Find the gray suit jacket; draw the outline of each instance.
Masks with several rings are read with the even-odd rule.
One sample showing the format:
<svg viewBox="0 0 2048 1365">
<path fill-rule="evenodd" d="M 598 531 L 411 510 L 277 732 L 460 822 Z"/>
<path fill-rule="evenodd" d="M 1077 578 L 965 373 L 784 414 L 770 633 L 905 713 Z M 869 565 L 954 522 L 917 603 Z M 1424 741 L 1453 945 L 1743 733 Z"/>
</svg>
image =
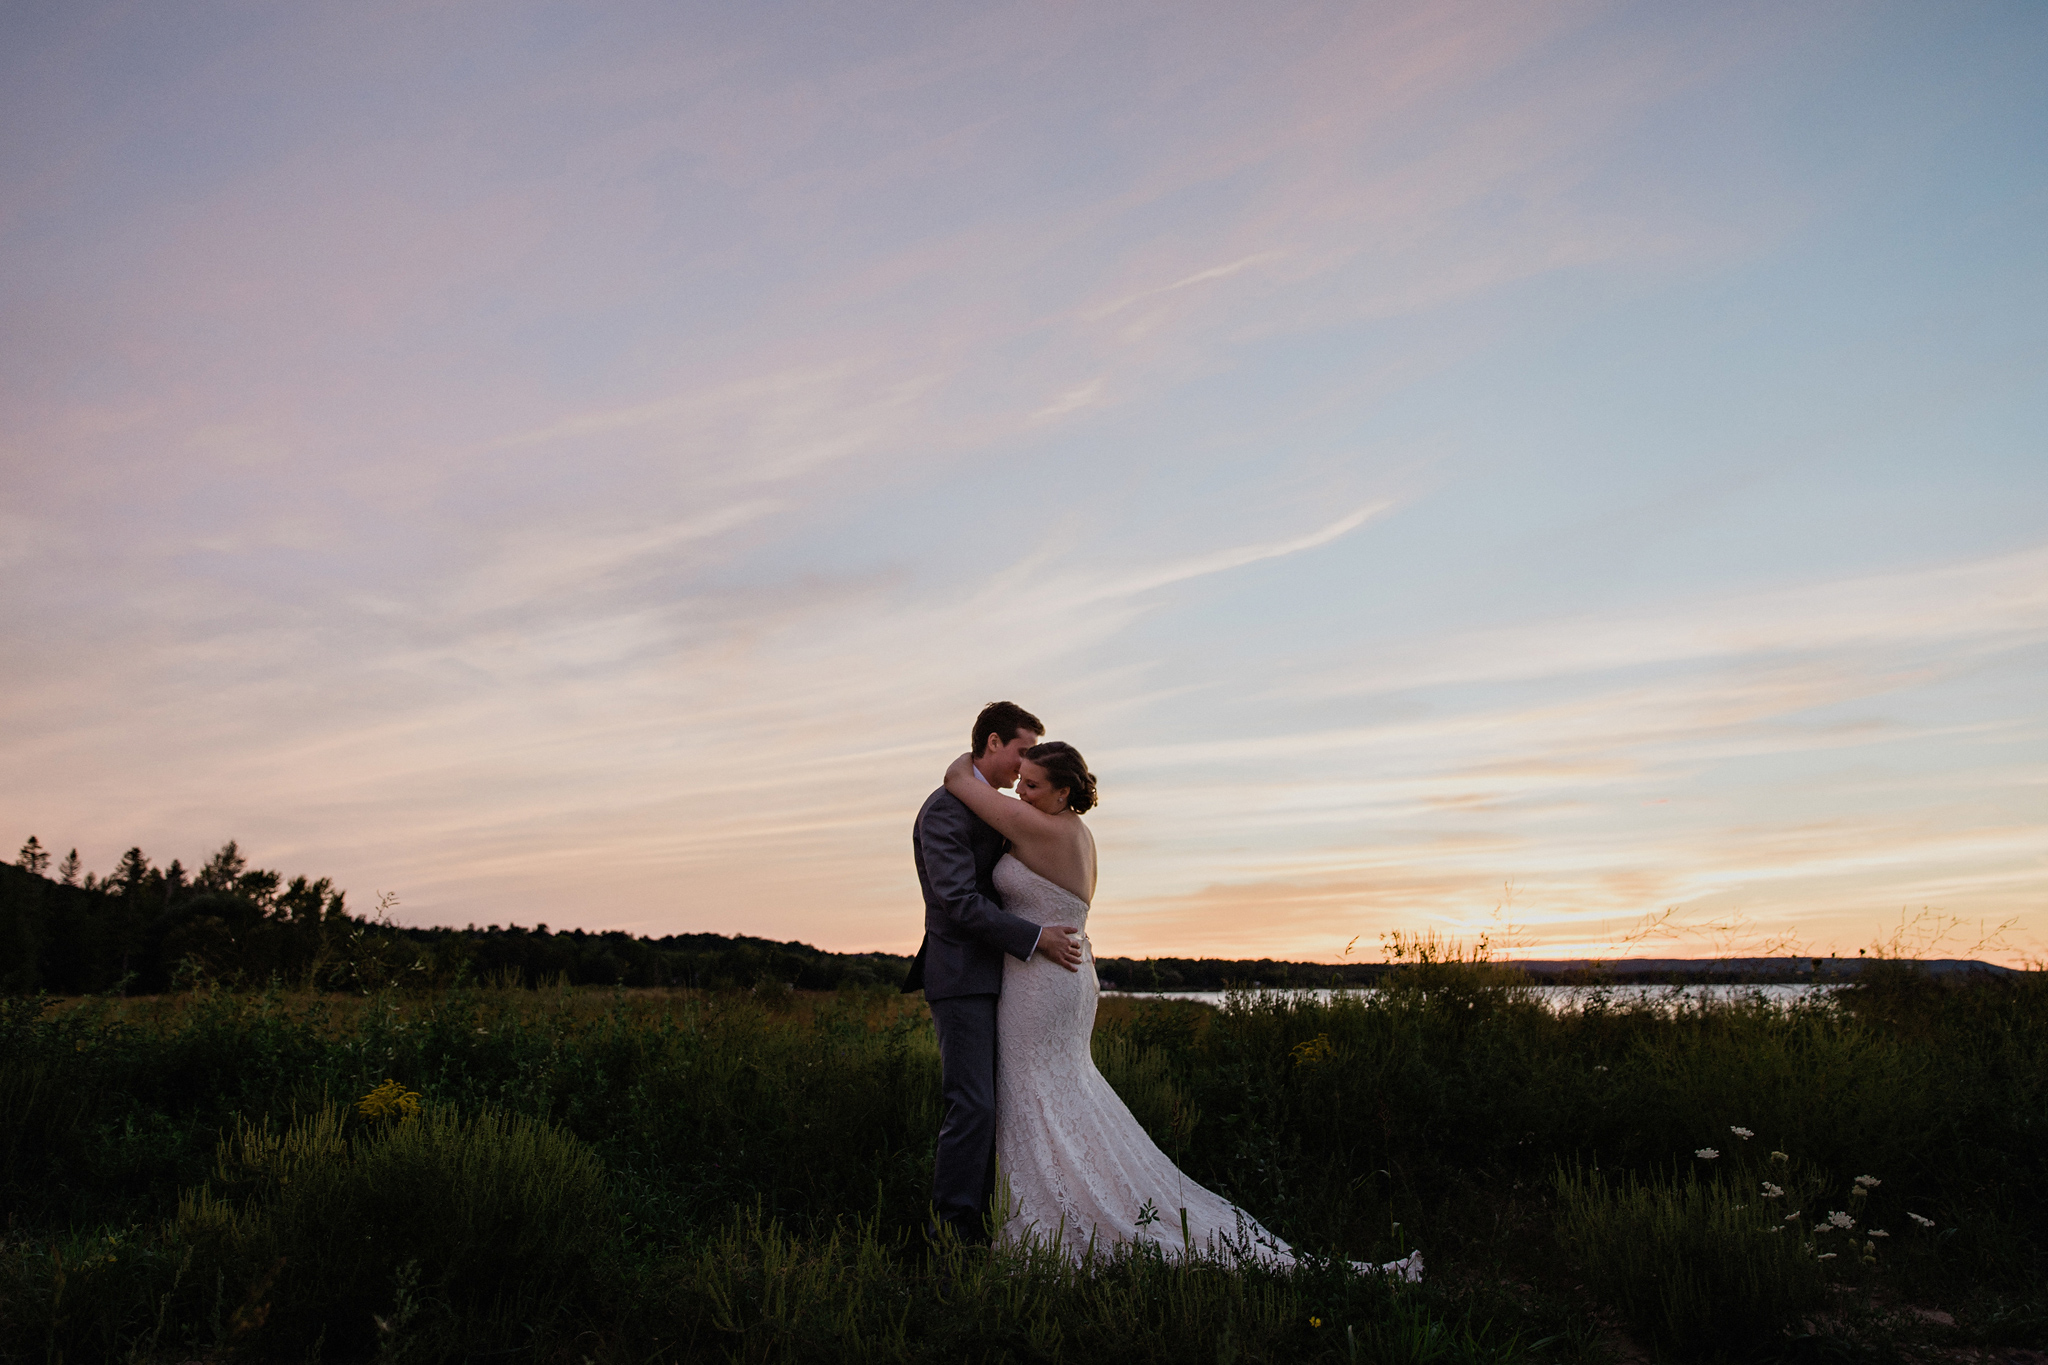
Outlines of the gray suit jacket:
<svg viewBox="0 0 2048 1365">
<path fill-rule="evenodd" d="M 993 868 L 1008 847 L 1007 841 L 941 786 L 924 803 L 913 826 L 913 853 L 925 905 L 925 937 L 902 988 L 905 993 L 923 989 L 928 1000 L 1001 992 L 1004 952 L 1026 961 L 1035 949 L 1041 926 L 1003 910 L 992 881 Z"/>
</svg>

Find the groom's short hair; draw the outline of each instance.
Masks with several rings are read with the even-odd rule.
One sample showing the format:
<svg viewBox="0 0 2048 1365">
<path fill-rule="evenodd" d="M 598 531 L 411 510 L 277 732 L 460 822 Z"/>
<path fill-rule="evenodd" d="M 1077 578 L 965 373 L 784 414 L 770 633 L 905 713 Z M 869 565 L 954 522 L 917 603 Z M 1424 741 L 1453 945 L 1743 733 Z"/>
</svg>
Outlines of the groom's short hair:
<svg viewBox="0 0 2048 1365">
<path fill-rule="evenodd" d="M 1006 745 L 1014 741 L 1021 730 L 1029 730 L 1033 735 L 1043 738 L 1044 724 L 1035 716 L 1013 702 L 999 701 L 986 705 L 977 718 L 972 731 L 972 756 L 979 758 L 985 754 L 988 738 L 993 735 Z"/>
</svg>

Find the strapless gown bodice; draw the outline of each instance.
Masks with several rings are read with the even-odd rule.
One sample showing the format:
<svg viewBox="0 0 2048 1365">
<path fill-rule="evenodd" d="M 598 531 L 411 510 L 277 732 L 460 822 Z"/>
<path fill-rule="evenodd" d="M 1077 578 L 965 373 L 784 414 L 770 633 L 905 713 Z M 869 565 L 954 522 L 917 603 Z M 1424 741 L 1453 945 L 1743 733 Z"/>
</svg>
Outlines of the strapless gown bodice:
<svg viewBox="0 0 2048 1365">
<path fill-rule="evenodd" d="M 1074 893 L 1033 871 L 1013 855 L 1005 853 L 993 870 L 993 880 L 1005 910 L 1041 926 L 1058 924 L 1085 930 L 1090 905 Z"/>
</svg>

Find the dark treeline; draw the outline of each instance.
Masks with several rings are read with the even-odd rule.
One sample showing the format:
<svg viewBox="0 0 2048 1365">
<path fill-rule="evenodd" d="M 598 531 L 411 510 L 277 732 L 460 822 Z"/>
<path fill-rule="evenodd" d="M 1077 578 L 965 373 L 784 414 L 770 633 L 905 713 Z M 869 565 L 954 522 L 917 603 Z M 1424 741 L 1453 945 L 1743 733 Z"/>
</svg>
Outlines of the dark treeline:
<svg viewBox="0 0 2048 1365">
<path fill-rule="evenodd" d="M 896 983 L 908 969 L 907 957 L 826 953 L 808 945 L 706 933 L 650 937 L 534 927 L 414 928 L 390 924 L 379 907 L 369 915 L 352 914 L 333 882 L 252 867 L 231 841 L 193 872 L 177 860 L 159 868 L 140 848 L 130 849 L 110 876 L 80 875 L 75 852 L 52 870 L 50 854 L 31 838 L 13 866 L 0 866 L 0 990 L 78 995 L 107 992 L 158 993 L 205 979 L 256 986 L 274 980 L 296 987 L 364 992 L 389 986 L 444 986 L 467 980 L 507 983 L 722 988 L 772 985 L 820 990 Z"/>
</svg>

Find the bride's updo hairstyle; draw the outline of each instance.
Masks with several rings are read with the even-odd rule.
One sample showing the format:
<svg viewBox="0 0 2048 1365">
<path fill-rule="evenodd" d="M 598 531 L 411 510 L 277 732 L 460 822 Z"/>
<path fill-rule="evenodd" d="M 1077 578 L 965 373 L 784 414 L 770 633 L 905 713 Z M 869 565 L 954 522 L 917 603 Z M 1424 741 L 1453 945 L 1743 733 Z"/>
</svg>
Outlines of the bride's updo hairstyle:
<svg viewBox="0 0 2048 1365">
<path fill-rule="evenodd" d="M 1097 803 L 1097 778 L 1088 770 L 1082 755 L 1072 746 L 1062 741 L 1048 741 L 1029 748 L 1022 756 L 1045 769 L 1054 789 L 1065 788 L 1068 793 L 1068 807 L 1077 814 L 1085 813 Z"/>
</svg>

